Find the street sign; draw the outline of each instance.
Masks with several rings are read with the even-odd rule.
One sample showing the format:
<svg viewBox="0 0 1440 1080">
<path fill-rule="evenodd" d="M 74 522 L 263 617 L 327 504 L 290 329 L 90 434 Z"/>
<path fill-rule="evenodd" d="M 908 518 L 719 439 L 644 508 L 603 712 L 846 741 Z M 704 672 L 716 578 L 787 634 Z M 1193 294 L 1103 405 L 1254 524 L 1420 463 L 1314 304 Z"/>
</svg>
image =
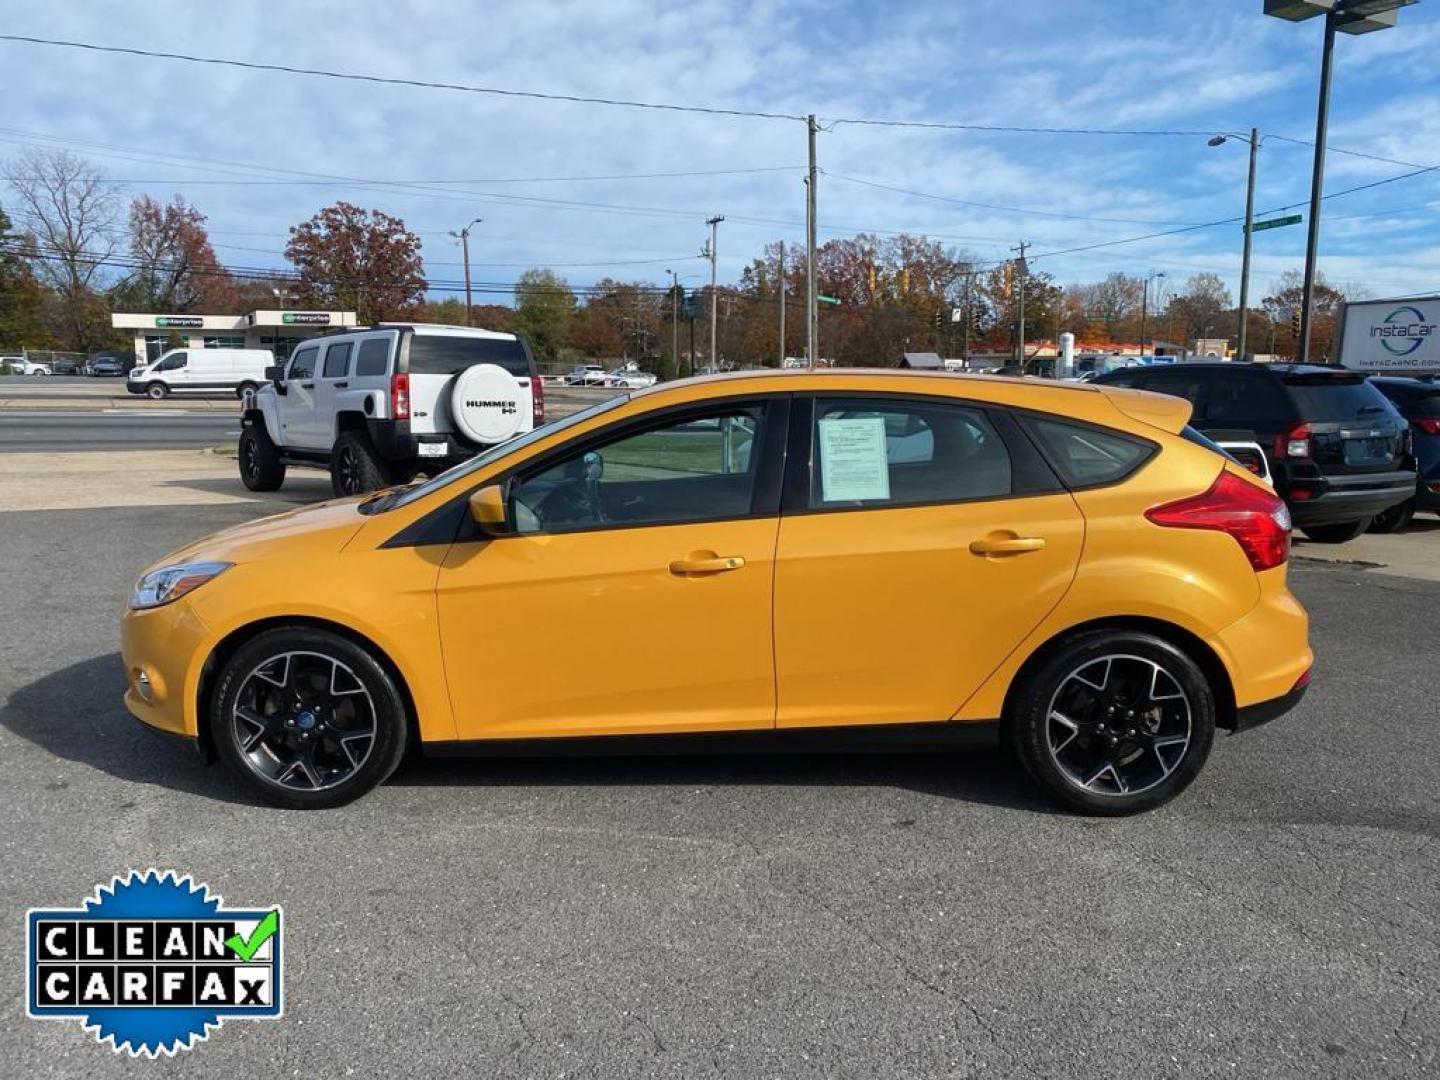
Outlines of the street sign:
<svg viewBox="0 0 1440 1080">
<path fill-rule="evenodd" d="M 1302 215 L 1296 214 L 1283 217 L 1253 223 L 1251 231 L 1256 232 L 1302 223 Z"/>
<path fill-rule="evenodd" d="M 817 294 L 816 298 L 817 302 L 837 305 L 841 303 L 840 299 L 822 294 Z"/>
</svg>

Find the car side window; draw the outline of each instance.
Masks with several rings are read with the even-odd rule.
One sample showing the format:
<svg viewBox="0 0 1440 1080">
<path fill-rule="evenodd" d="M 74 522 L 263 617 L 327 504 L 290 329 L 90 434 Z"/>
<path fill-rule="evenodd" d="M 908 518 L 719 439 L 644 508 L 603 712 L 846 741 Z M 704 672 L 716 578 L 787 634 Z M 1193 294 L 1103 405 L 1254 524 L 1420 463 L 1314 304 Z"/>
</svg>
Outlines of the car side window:
<svg viewBox="0 0 1440 1080">
<path fill-rule="evenodd" d="M 1143 381 L 1143 388 L 1148 391 L 1180 397 L 1197 404 L 1201 401 L 1204 385 L 1199 377 L 1193 373 L 1177 371 L 1150 372 Z"/>
<path fill-rule="evenodd" d="M 362 341 L 359 346 L 355 372 L 356 378 L 388 375 L 391 340 L 386 338 L 372 338 Z"/>
<path fill-rule="evenodd" d="M 759 405 L 721 409 L 665 422 L 574 453 L 540 472 L 516 481 L 511 491 L 517 533 L 580 531 L 632 525 L 661 525 L 739 517 L 751 513 L 765 409 Z"/>
<path fill-rule="evenodd" d="M 189 355 L 185 352 L 178 352 L 168 356 L 160 366 L 160 370 L 167 371 L 182 369 L 187 365 Z"/>
<path fill-rule="evenodd" d="M 326 350 L 322 371 L 323 377 L 330 379 L 343 378 L 347 375 L 352 347 L 352 343 L 348 342 L 330 344 Z"/>
<path fill-rule="evenodd" d="M 1066 484 L 1072 488 L 1095 486 L 1118 482 L 1131 474 L 1152 456 L 1156 447 L 1147 441 L 1118 432 L 1056 419 L 1026 417 L 1023 421 L 1041 445 L 1047 457 Z"/>
<path fill-rule="evenodd" d="M 297 350 L 292 359 L 287 378 L 292 379 L 307 379 L 313 377 L 318 350 L 315 346 Z"/>
<path fill-rule="evenodd" d="M 1141 380 L 1140 373 L 1133 371 L 1118 371 L 1105 375 L 1103 381 L 1104 385 L 1129 388 L 1137 388 Z"/>
<path fill-rule="evenodd" d="M 1002 497 L 1013 493 L 1012 465 L 1008 449 L 982 409 L 934 401 L 904 401 L 859 399 L 817 399 L 812 430 L 810 505 L 812 509 L 877 508 Z"/>
</svg>

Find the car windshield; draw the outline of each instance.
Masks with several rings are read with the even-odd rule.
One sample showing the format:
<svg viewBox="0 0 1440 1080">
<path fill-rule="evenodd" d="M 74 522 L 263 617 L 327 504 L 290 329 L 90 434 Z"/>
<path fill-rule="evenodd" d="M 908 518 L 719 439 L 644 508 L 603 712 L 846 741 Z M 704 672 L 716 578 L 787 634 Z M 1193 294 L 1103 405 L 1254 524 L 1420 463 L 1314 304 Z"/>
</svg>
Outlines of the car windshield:
<svg viewBox="0 0 1440 1080">
<path fill-rule="evenodd" d="M 1351 374 L 1332 374 L 1327 372 L 1314 374 L 1297 374 L 1286 376 L 1283 380 L 1303 418 L 1309 421 L 1343 421 L 1394 414 L 1394 410 L 1386 398 L 1362 376 Z"/>
<path fill-rule="evenodd" d="M 619 406 L 630 399 L 629 395 L 620 395 L 596 403 L 567 417 L 537 428 L 505 443 L 500 444 L 425 481 L 408 487 L 389 489 L 378 493 L 360 505 L 360 511 L 368 515 L 378 514 L 409 505 L 454 482 L 539 441 Z"/>
</svg>

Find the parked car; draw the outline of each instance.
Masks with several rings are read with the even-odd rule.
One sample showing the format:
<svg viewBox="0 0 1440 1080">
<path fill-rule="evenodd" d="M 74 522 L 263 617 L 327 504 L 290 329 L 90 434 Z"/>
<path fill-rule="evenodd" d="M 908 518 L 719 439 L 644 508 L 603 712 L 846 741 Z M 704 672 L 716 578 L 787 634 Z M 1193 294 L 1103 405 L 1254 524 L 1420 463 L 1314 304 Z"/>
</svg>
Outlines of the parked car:
<svg viewBox="0 0 1440 1080">
<path fill-rule="evenodd" d="M 273 354 L 268 349 L 187 348 L 167 351 L 147 366 L 134 369 L 128 374 L 126 386 L 129 392 L 160 400 L 174 393 L 201 393 L 230 392 L 241 398 L 252 393 L 266 380 L 266 369 L 274 364 Z"/>
<path fill-rule="evenodd" d="M 1418 474 L 1413 497 L 1376 516 L 1370 527 L 1374 532 L 1392 532 L 1405 528 L 1416 510 L 1440 511 L 1440 385 L 1433 381 L 1407 378 L 1373 377 L 1370 382 L 1393 403 L 1410 425 L 1414 462 Z"/>
<path fill-rule="evenodd" d="M 1055 801 L 1093 814 L 1126 814 L 1165 803 L 1199 774 L 1218 728 L 1242 729 L 1282 714 L 1306 692 L 1311 661 L 1305 612 L 1286 587 L 1290 519 L 1277 495 L 1186 427 L 1189 404 L 1164 396 L 1038 380 L 943 380 L 907 372 L 839 371 L 801 379 L 776 371 L 687 381 L 614 397 L 498 446 L 420 484 L 299 509 L 192 543 L 145 572 L 120 629 L 128 709 L 147 724 L 212 748 L 260 795 L 291 808 L 338 806 L 385 780 L 413 742 L 431 753 L 483 753 L 602 736 L 612 745 L 732 746 L 739 740 L 819 751 L 891 740 L 934 748 L 999 737 Z M 594 643 L 659 627 L 684 645 L 657 663 L 621 663 Z M 407 329 L 412 393 L 422 330 Z M 342 335 L 301 349 L 343 346 L 380 331 Z M 373 347 L 389 363 L 396 341 Z"/>
<path fill-rule="evenodd" d="M 11 374 L 34 376 L 48 376 L 52 374 L 52 369 L 50 365 L 33 361 L 23 356 L 8 356 L 0 359 Z"/>
<path fill-rule="evenodd" d="M 604 385 L 611 387 L 641 389 L 654 385 L 658 380 L 654 374 L 638 370 L 626 369 L 618 369 L 606 373 Z"/>
<path fill-rule="evenodd" d="M 1160 367 L 1128 367 L 1097 377 L 1093 384 L 1143 389 L 1183 397 L 1193 404 L 1192 425 L 1204 434 L 1219 430 L 1250 432 L 1267 450 L 1277 492 L 1284 498 L 1297 527 L 1312 541 L 1339 544 L 1363 533 L 1373 518 L 1414 495 L 1415 473 L 1409 459 L 1409 438 L 1405 421 L 1385 397 L 1362 374 L 1331 366 L 1232 362 L 1199 362 Z"/>
<path fill-rule="evenodd" d="M 607 374 L 603 366 L 596 364 L 582 364 L 575 367 L 564 378 L 565 384 L 575 386 L 602 386 L 606 384 Z"/>
<path fill-rule="evenodd" d="M 82 363 L 72 359 L 62 358 L 51 362 L 52 373 L 57 376 L 77 376 L 84 373 L 84 367 Z"/>
<path fill-rule="evenodd" d="M 291 465 L 328 468 L 336 495 L 357 495 L 406 480 L 418 472 L 435 473 L 544 423 L 544 389 L 525 339 L 512 334 L 438 325 L 388 323 L 324 337 L 298 347 L 287 363 L 270 368 L 269 380 L 244 407 L 238 457 L 241 479 L 251 491 L 276 491 Z"/>
<path fill-rule="evenodd" d="M 113 377 L 125 375 L 130 366 L 119 357 L 104 355 L 100 355 L 90 359 L 87 366 L 88 374 L 97 377 Z"/>
</svg>

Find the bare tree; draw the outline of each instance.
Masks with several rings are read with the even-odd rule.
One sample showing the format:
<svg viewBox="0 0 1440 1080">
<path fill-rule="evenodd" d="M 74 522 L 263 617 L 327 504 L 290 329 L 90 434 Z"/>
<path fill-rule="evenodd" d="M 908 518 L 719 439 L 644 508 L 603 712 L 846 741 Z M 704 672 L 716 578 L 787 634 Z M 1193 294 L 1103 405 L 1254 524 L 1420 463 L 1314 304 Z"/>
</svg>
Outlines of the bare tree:
<svg viewBox="0 0 1440 1080">
<path fill-rule="evenodd" d="M 113 253 L 118 242 L 117 221 L 119 202 L 115 189 L 101 169 L 68 151 L 30 149 L 6 167 L 6 177 L 18 198 L 24 229 L 36 239 L 36 274 L 51 285 L 57 294 L 62 333 L 75 347 L 86 349 L 105 338 L 103 305 L 96 291 L 101 267 Z"/>
</svg>

